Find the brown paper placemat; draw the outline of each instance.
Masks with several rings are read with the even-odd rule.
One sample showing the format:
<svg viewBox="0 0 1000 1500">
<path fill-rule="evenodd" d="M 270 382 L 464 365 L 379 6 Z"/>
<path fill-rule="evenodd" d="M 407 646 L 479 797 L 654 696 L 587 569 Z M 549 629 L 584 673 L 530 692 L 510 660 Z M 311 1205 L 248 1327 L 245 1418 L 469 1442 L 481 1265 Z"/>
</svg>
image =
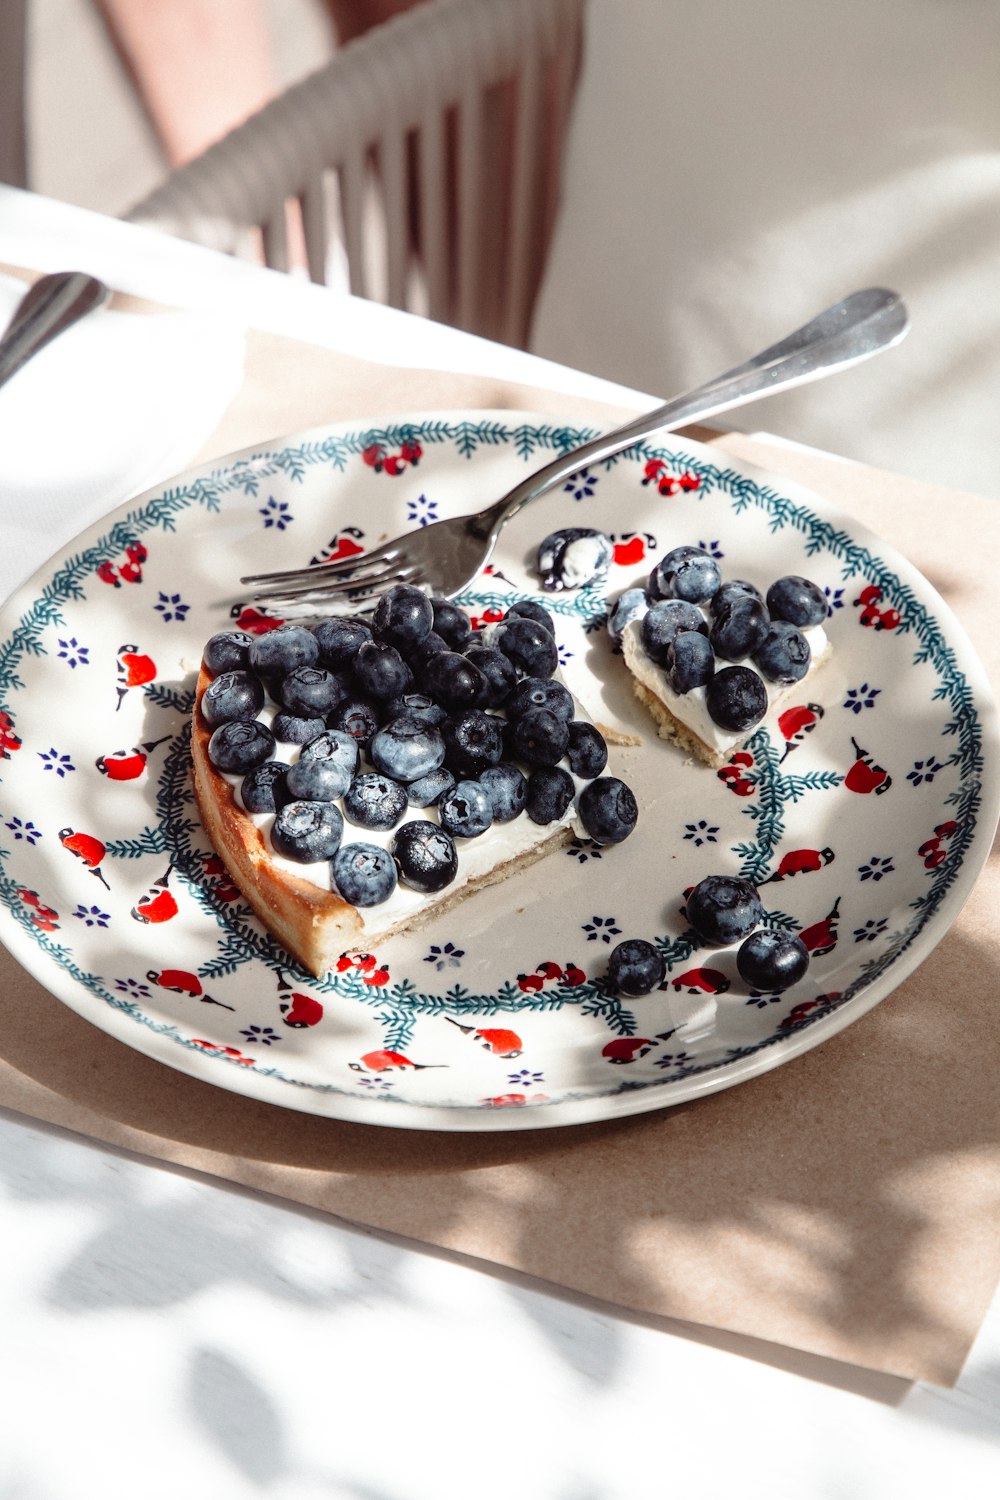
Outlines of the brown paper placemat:
<svg viewBox="0 0 1000 1500">
<path fill-rule="evenodd" d="M 229 1094 L 146 1059 L 75 1016 L 0 949 L 0 1106 L 148 1155 L 531 1276 L 647 1317 L 685 1320 L 898 1376 L 954 1382 L 1000 1277 L 1000 1019 L 995 1002 L 1000 990 L 1000 859 L 995 855 L 952 931 L 914 975 L 859 1023 L 786 1067 L 695 1103 L 599 1125 L 499 1135 L 444 1135 L 380 1129 L 302 1115 Z M 482 379 L 384 368 L 265 334 L 250 334 L 245 387 L 202 456 L 210 457 L 318 422 L 441 408 L 517 407 L 605 425 L 619 414 L 574 399 Z M 700 432 L 698 437 L 820 489 L 905 552 L 954 606 L 996 682 L 1000 677 L 1000 636 L 994 628 L 993 588 L 1000 551 L 1000 504 L 744 437 Z"/>
</svg>

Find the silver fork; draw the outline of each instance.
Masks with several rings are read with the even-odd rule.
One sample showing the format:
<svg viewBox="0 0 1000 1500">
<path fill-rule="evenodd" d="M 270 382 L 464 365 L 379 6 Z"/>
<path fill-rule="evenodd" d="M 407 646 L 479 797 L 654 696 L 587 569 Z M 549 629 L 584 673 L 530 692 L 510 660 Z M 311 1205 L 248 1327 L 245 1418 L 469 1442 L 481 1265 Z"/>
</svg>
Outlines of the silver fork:
<svg viewBox="0 0 1000 1500">
<path fill-rule="evenodd" d="M 361 611 L 392 584 L 407 583 L 448 598 L 465 588 L 490 559 L 502 527 L 528 503 L 553 489 L 589 464 L 603 460 L 658 431 L 692 423 L 843 369 L 897 343 L 907 331 L 908 315 L 904 302 L 895 292 L 872 287 L 848 296 L 778 343 L 717 378 L 616 429 L 568 451 L 524 479 L 499 500 L 480 511 L 427 524 L 356 557 L 294 570 L 258 574 L 242 578 L 240 583 L 258 587 L 252 598 L 278 605 L 310 606 L 333 602 Z"/>
</svg>

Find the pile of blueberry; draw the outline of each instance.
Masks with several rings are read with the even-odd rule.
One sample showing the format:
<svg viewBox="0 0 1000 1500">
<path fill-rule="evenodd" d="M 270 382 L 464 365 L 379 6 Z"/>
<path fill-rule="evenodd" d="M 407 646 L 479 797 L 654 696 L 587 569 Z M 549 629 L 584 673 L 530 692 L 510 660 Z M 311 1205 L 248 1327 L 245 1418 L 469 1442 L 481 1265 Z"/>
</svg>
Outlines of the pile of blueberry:
<svg viewBox="0 0 1000 1500">
<path fill-rule="evenodd" d="M 777 993 L 798 982 L 809 967 L 809 952 L 800 938 L 789 932 L 764 926 L 766 914 L 757 889 L 749 880 L 734 876 L 708 875 L 686 895 L 686 912 L 689 923 L 703 940 L 723 946 L 741 943 L 735 959 L 738 972 L 751 987 L 760 992 Z"/>
<path fill-rule="evenodd" d="M 769 703 L 765 680 L 784 687 L 801 680 L 809 670 L 812 652 L 803 631 L 826 620 L 828 608 L 823 591 L 811 580 L 793 574 L 776 579 L 764 597 L 753 584 L 740 579 L 723 582 L 717 561 L 702 549 L 683 545 L 665 554 L 651 571 L 646 587 L 624 590 L 609 610 L 608 631 L 617 645 L 626 624 L 640 619 L 641 643 L 648 657 L 661 668 L 674 691 L 682 695 L 697 687 L 705 687 L 707 711 L 714 722 L 726 731 L 739 733 L 754 727 L 764 717 Z"/>
<path fill-rule="evenodd" d="M 383 594 L 369 624 L 355 617 L 331 616 L 311 624 L 285 624 L 259 637 L 232 630 L 213 636 L 204 650 L 204 665 L 212 677 L 200 703 L 204 722 L 212 731 L 207 753 L 217 770 L 241 776 L 241 799 L 248 812 L 275 814 L 270 837 L 277 853 L 301 863 L 329 860 L 335 889 L 353 906 L 373 906 L 387 900 L 399 882 L 424 893 L 438 892 L 454 881 L 458 867 L 457 839 L 471 839 L 522 814 L 540 826 L 561 820 L 573 801 L 586 833 L 599 844 L 619 843 L 633 831 L 638 815 L 634 794 L 618 777 L 602 775 L 608 759 L 605 741 L 593 724 L 575 719 L 572 695 L 554 676 L 558 661 L 553 619 L 544 608 L 530 600 L 514 603 L 502 619 L 476 635 L 460 607 L 404 584 Z M 345 821 L 361 830 L 395 831 L 388 850 L 372 842 L 344 842 Z M 300 748 L 293 764 L 277 758 L 278 742 Z M 258 717 L 269 697 L 277 709 L 271 728 Z M 403 819 L 413 809 L 436 810 L 433 817 Z M 577 795 L 574 775 L 587 783 Z"/>
</svg>

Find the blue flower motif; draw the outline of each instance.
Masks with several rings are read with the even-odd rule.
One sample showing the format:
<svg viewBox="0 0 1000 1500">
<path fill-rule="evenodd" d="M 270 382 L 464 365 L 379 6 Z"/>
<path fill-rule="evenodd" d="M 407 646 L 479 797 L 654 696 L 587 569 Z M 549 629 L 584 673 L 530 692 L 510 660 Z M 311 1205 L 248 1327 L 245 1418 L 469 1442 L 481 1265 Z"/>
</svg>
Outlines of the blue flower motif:
<svg viewBox="0 0 1000 1500">
<path fill-rule="evenodd" d="M 582 930 L 587 933 L 588 941 L 594 941 L 599 940 L 609 944 L 613 936 L 621 936 L 621 930 L 613 916 L 603 917 L 594 915 L 589 923 L 582 924 Z"/>
<path fill-rule="evenodd" d="M 76 769 L 70 758 L 67 754 L 61 754 L 53 747 L 46 751 L 38 753 L 45 770 L 54 770 L 60 778 Z"/>
<path fill-rule="evenodd" d="M 272 527 L 282 532 L 294 519 L 287 502 L 278 500 L 271 495 L 259 512 L 264 519 L 265 530 Z"/>
<path fill-rule="evenodd" d="M 720 561 L 725 555 L 722 551 L 718 540 L 713 540 L 706 542 L 700 539 L 697 544 L 698 548 L 707 553 L 713 558 Z"/>
<path fill-rule="evenodd" d="M 856 943 L 875 941 L 887 928 L 887 918 L 880 919 L 870 919 L 861 927 L 854 929 L 853 935 Z"/>
<path fill-rule="evenodd" d="M 387 1090 L 392 1088 L 394 1080 L 380 1075 L 373 1076 L 365 1074 L 360 1077 L 360 1082 L 362 1086 L 370 1090 Z"/>
<path fill-rule="evenodd" d="M 934 778 L 943 768 L 943 764 L 931 756 L 924 760 L 915 761 L 912 770 L 907 773 L 907 779 L 915 787 L 925 782 L 929 784 L 933 782 Z"/>
<path fill-rule="evenodd" d="M 574 836 L 564 852 L 584 864 L 589 859 L 600 860 L 602 856 L 602 847 L 591 840 L 584 839 Z"/>
<path fill-rule="evenodd" d="M 190 608 L 189 604 L 182 602 L 180 594 L 176 593 L 169 595 L 159 591 L 157 603 L 153 606 L 155 610 L 161 614 L 164 622 L 177 621 L 183 621 Z"/>
<path fill-rule="evenodd" d="M 422 493 L 418 498 L 407 502 L 407 516 L 410 521 L 415 521 L 421 526 L 425 526 L 438 518 L 437 502 L 429 499 Z"/>
<path fill-rule="evenodd" d="M 566 666 L 570 660 L 574 657 L 575 653 L 560 643 L 557 648 L 558 663 L 562 666 Z"/>
<path fill-rule="evenodd" d="M 42 835 L 41 830 L 37 829 L 30 820 L 22 822 L 20 818 L 15 816 L 4 825 L 13 835 L 15 840 L 23 839 L 32 847 Z"/>
<path fill-rule="evenodd" d="M 576 502 L 592 496 L 599 477 L 594 475 L 588 467 L 573 476 L 563 485 L 564 492 L 569 493 Z"/>
<path fill-rule="evenodd" d="M 281 1041 L 283 1037 L 268 1026 L 251 1025 L 241 1030 L 240 1035 L 249 1043 L 256 1043 L 268 1046 Z"/>
<path fill-rule="evenodd" d="M 441 946 L 432 943 L 429 953 L 423 957 L 425 962 L 432 963 L 439 972 L 449 967 L 459 967 L 466 951 L 456 947 L 450 940 Z"/>
<path fill-rule="evenodd" d="M 831 591 L 830 587 L 824 587 L 824 593 L 827 599 L 827 612 L 829 618 L 836 610 L 844 607 L 843 595 L 844 591 L 842 588 Z"/>
<path fill-rule="evenodd" d="M 766 994 L 756 991 L 752 991 L 745 1004 L 754 1006 L 758 1008 L 763 1008 L 770 1004 L 778 1003 L 783 997 L 781 993 L 770 994 Z"/>
<path fill-rule="evenodd" d="M 694 1062 L 694 1055 L 683 1052 L 663 1054 L 655 1060 L 655 1067 L 666 1068 L 675 1066 L 682 1067 Z"/>
<path fill-rule="evenodd" d="M 514 1073 L 508 1074 L 508 1082 L 512 1085 L 528 1085 L 541 1083 L 544 1078 L 544 1073 L 540 1071 L 531 1071 L 527 1069 L 523 1069 Z"/>
<path fill-rule="evenodd" d="M 115 988 L 121 993 L 135 999 L 149 999 L 151 991 L 148 985 L 130 978 L 116 978 L 114 982 Z"/>
<path fill-rule="evenodd" d="M 74 669 L 79 665 L 89 665 L 89 648 L 80 644 L 74 636 L 67 639 L 58 638 L 58 644 L 60 648 L 57 654 L 58 658 L 65 659 L 70 667 Z"/>
<path fill-rule="evenodd" d="M 871 880 L 877 883 L 883 876 L 894 873 L 895 868 L 892 861 L 892 857 L 871 856 L 866 864 L 858 867 L 858 872 L 862 881 Z"/>
<path fill-rule="evenodd" d="M 84 904 L 80 903 L 71 915 L 85 922 L 88 927 L 96 926 L 102 928 L 106 928 L 110 920 L 110 914 L 104 912 L 96 905 L 88 907 Z"/>
<path fill-rule="evenodd" d="M 865 708 L 874 708 L 874 700 L 881 693 L 880 689 L 871 687 L 866 682 L 857 687 L 849 689 L 843 707 L 852 711 L 857 715 Z"/>
<path fill-rule="evenodd" d="M 683 836 L 685 840 L 693 841 L 695 847 L 699 847 L 704 843 L 713 843 L 717 841 L 716 835 L 720 832 L 718 825 L 708 825 L 705 820 L 700 820 L 697 824 L 691 823 L 685 825 L 686 830 Z"/>
</svg>

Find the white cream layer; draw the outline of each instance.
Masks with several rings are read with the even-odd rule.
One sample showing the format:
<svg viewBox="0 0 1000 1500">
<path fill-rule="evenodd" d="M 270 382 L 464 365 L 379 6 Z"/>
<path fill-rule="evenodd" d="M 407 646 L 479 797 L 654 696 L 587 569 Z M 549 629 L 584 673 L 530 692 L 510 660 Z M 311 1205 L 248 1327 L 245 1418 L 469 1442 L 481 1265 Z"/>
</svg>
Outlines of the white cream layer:
<svg viewBox="0 0 1000 1500">
<path fill-rule="evenodd" d="M 732 732 L 719 727 L 708 712 L 705 687 L 697 687 L 684 694 L 677 693 L 671 686 L 665 673 L 646 653 L 641 640 L 642 620 L 629 621 L 622 632 L 621 645 L 626 666 L 636 679 L 659 699 L 674 717 L 714 751 L 723 752 L 744 742 L 753 731 Z M 830 644 L 822 625 L 803 630 L 812 652 L 809 670 L 798 682 L 785 686 L 763 680 L 768 694 L 768 707 L 761 724 L 792 696 L 799 693 L 830 651 Z"/>
</svg>

